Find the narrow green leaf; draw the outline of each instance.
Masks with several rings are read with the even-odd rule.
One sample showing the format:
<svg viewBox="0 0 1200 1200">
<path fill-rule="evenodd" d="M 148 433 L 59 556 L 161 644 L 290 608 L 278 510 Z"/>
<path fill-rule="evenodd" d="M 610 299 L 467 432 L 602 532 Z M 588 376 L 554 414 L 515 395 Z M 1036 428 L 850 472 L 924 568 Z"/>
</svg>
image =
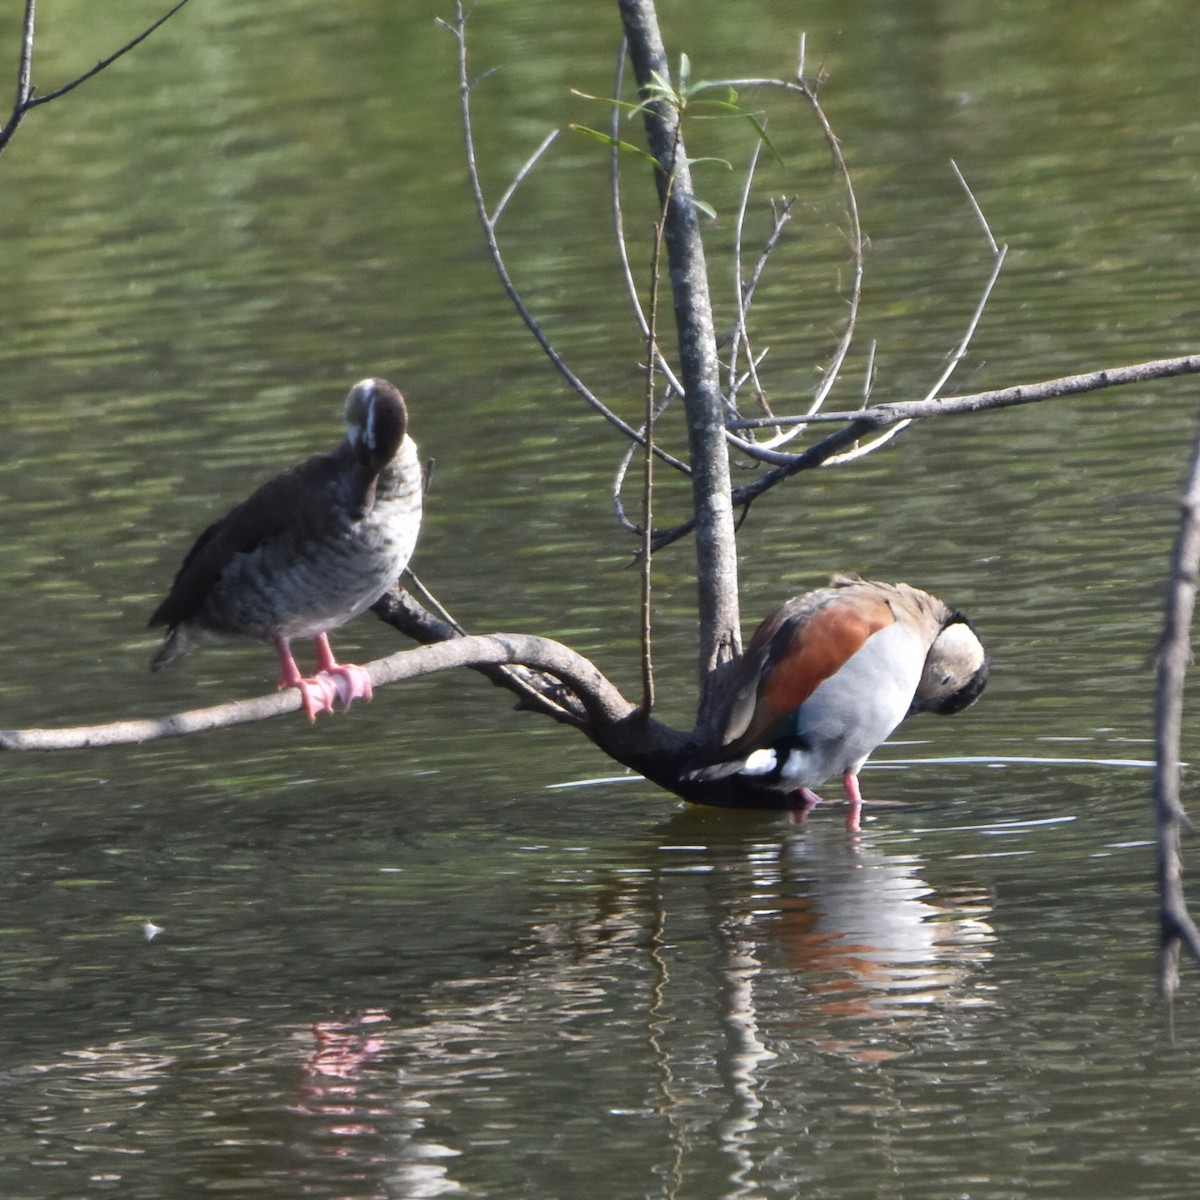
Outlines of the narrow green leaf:
<svg viewBox="0 0 1200 1200">
<path fill-rule="evenodd" d="M 622 100 L 614 97 L 597 96 L 573 88 L 569 90 L 571 94 L 589 101 L 596 101 L 613 106 L 631 113 L 640 111 L 645 105 Z"/>
<path fill-rule="evenodd" d="M 703 156 L 695 158 L 687 158 L 687 165 L 691 167 L 703 164 L 712 163 L 723 166 L 730 170 L 734 169 L 731 163 L 727 160 L 711 156 Z"/>
<path fill-rule="evenodd" d="M 746 112 L 745 117 L 755 129 L 760 139 L 780 166 L 784 166 L 784 161 L 781 154 L 767 133 L 764 124 L 752 113 Z"/>
<path fill-rule="evenodd" d="M 680 94 L 672 85 L 670 80 L 657 71 L 651 71 L 651 82 L 642 88 L 647 99 L 665 102 L 678 109 L 683 107 L 684 101 Z"/>
<path fill-rule="evenodd" d="M 632 153 L 647 160 L 660 170 L 662 166 L 649 152 L 638 146 L 613 137 L 609 134 L 574 123 L 568 126 L 570 130 L 590 137 L 610 147 L 626 153 Z"/>
<path fill-rule="evenodd" d="M 737 101 L 737 93 L 735 89 L 722 81 L 702 81 L 691 86 L 688 98 L 694 102 L 699 96 L 708 91 L 719 91 L 724 93 L 724 102 L 732 104 Z"/>
</svg>

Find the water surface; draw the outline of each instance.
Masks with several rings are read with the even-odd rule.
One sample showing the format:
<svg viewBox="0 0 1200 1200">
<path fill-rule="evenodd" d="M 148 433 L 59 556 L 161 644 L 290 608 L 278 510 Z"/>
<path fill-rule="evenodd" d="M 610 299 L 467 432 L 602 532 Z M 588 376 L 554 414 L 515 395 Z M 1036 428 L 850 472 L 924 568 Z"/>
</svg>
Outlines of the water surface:
<svg viewBox="0 0 1200 1200">
<path fill-rule="evenodd" d="M 995 657 L 993 684 L 968 715 L 913 721 L 863 774 L 871 807 L 861 839 L 848 840 L 835 806 L 799 825 L 778 814 L 695 811 L 614 768 L 579 738 L 534 720 L 474 676 L 420 680 L 310 730 L 298 718 L 134 750 L 5 760 L 0 932 L 0 1194 L 16 1198 L 225 1194 L 370 1198 L 432 1196 L 1186 1197 L 1195 1189 L 1198 978 L 1186 973 L 1175 1047 L 1166 1044 L 1152 983 L 1154 924 L 1148 770 L 1152 655 L 1179 484 L 1195 422 L 1194 385 L 1180 380 L 918 429 L 853 470 L 812 475 L 758 504 L 740 537 L 745 622 L 839 567 L 924 584 L 970 612 Z M 205 652 L 152 679 L 147 619 L 195 531 L 276 467 L 334 441 L 343 391 L 368 372 L 394 377 L 408 395 L 421 451 L 438 460 L 416 570 L 469 628 L 535 631 L 570 640 L 630 691 L 637 687 L 635 585 L 607 497 L 619 450 L 545 369 L 489 273 L 464 180 L 452 45 L 434 4 L 329 6 L 198 0 L 117 68 L 30 117 L 0 162 L 0 529 L 5 727 L 171 712 L 271 688 L 274 657 L 256 646 Z M 857 182 L 870 245 L 861 337 L 837 403 L 858 403 L 868 341 L 876 340 L 879 400 L 922 395 L 964 328 L 988 269 L 986 245 L 948 165 L 957 160 L 1011 257 L 956 387 L 997 386 L 1194 350 L 1200 221 L 1191 9 L 1178 0 L 1128 6 L 997 4 L 814 5 L 662 3 L 667 38 L 706 76 L 790 72 L 801 31 Z M 506 243 L 522 288 L 573 363 L 631 420 L 639 413 L 638 353 L 609 239 L 603 151 L 565 132 L 504 217 Z M 471 19 L 478 92 L 478 134 L 493 197 L 552 125 L 599 118 L 571 89 L 610 92 L 617 33 L 609 5 L 480 4 Z M 773 108 L 770 124 L 802 193 L 790 244 L 760 294 L 774 398 L 810 396 L 843 316 L 841 213 L 816 135 Z M 658 672 L 663 716 L 684 724 L 694 702 L 691 558 L 685 543 L 656 566 Z M 140 1 L 115 17 L 78 2 L 45 11 L 35 79 L 43 90 L 82 70 L 157 9 Z M 700 179 L 722 216 L 710 232 L 720 318 L 729 319 L 729 210 L 741 178 L 712 165 Z M 366 617 L 335 639 L 348 658 L 390 653 L 396 637 Z M 631 193 L 628 227 L 643 245 L 650 210 Z M 692 151 L 733 152 L 722 127 Z M 15 49 L 17 12 L 0 19 L 0 39 Z M 664 520 L 686 501 L 663 484 Z"/>
</svg>

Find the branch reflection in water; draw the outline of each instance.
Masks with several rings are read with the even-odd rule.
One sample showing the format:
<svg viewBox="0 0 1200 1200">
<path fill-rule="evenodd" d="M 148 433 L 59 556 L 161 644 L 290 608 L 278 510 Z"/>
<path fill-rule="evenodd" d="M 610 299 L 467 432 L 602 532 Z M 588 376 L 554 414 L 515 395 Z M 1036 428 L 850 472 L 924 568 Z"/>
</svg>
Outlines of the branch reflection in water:
<svg viewBox="0 0 1200 1200">
<path fill-rule="evenodd" d="M 993 942 L 988 892 L 966 878 L 934 887 L 925 878 L 931 873 L 916 852 L 845 835 L 840 822 L 820 822 L 716 845 L 701 844 L 688 813 L 662 827 L 653 866 L 617 866 L 604 881 L 564 874 L 527 942 L 510 962 L 484 978 L 446 980 L 432 989 L 421 1022 L 371 1027 L 372 1059 L 382 1038 L 401 1087 L 396 1103 L 409 1120 L 392 1166 L 425 1195 L 445 1195 L 495 1177 L 499 1158 L 509 1171 L 522 1149 L 537 1141 L 544 1171 L 570 1172 L 567 1163 L 586 1164 L 601 1138 L 614 1160 L 620 1159 L 621 1122 L 635 1119 L 644 1140 L 647 1119 L 664 1121 L 657 1166 L 665 1195 L 680 1195 L 685 1180 L 725 1178 L 725 1196 L 757 1194 L 756 1169 L 772 1139 L 764 1126 L 786 1114 L 790 1128 L 821 1103 L 819 1085 L 809 1094 L 793 1066 L 799 1057 L 862 1066 L 901 1055 L 913 1040 L 944 1037 L 953 1013 L 987 1004 L 988 984 L 982 972 Z M 343 1126 L 354 1114 L 343 1109 L 336 1114 Z"/>
<path fill-rule="evenodd" d="M 439 1196 L 491 1188 L 494 1194 L 645 1194 L 648 1174 L 668 1197 L 687 1194 L 698 1182 L 724 1196 L 760 1195 L 782 1152 L 809 1159 L 795 1135 L 850 1102 L 843 1084 L 848 1072 L 871 1072 L 917 1044 L 941 1045 L 990 995 L 986 968 L 993 944 L 988 894 L 970 879 L 971 862 L 926 863 L 909 833 L 872 831 L 849 839 L 836 818 L 791 825 L 779 816 L 679 813 L 611 863 L 566 847 L 529 846 L 536 895 L 532 918 L 519 944 L 500 945 L 469 974 L 451 971 L 417 989 L 406 989 L 402 971 L 373 993 L 396 996 L 396 1005 L 316 1013 L 305 1024 L 293 1005 L 272 1025 L 269 995 L 257 1014 L 190 1020 L 182 1052 L 178 1029 L 73 1049 L 24 1072 L 21 1107 L 41 1114 L 36 1139 L 45 1161 L 68 1162 L 82 1139 L 121 1176 L 126 1156 L 158 1145 L 174 1148 L 157 1169 L 182 1176 L 215 1157 L 227 1175 L 276 1180 L 305 1194 Z M 600 1180 L 593 1165 L 600 1144 L 608 1164 Z M 404 953 L 403 923 L 395 926 L 396 953 Z M 85 1097 L 87 1130 L 77 1125 Z"/>
</svg>

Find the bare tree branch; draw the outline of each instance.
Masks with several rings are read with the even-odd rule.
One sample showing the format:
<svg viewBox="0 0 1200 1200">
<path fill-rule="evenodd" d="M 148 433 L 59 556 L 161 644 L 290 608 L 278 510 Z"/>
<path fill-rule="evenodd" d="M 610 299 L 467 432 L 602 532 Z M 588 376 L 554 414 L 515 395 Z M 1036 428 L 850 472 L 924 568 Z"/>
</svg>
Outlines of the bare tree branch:
<svg viewBox="0 0 1200 1200">
<path fill-rule="evenodd" d="M 110 66 L 141 43 L 183 7 L 189 0 L 178 0 L 168 11 L 126 44 L 75 79 L 49 92 L 36 96 L 32 81 L 32 69 L 36 7 L 36 0 L 26 0 L 16 100 L 8 122 L 0 130 L 0 154 L 4 150 L 26 113 L 33 108 L 65 95 Z"/>
<path fill-rule="evenodd" d="M 493 227 L 498 224 L 500 218 L 508 203 L 540 159 L 558 137 L 559 130 L 555 129 L 549 132 L 542 142 L 514 177 L 496 205 L 488 220 Z"/>
<path fill-rule="evenodd" d="M 816 90 L 808 87 L 801 77 L 794 81 L 775 79 L 743 79 L 721 81 L 733 89 L 756 88 L 779 89 L 803 99 L 811 107 L 821 129 L 845 192 L 847 213 L 850 223 L 850 241 L 854 265 L 846 326 L 809 409 L 811 413 L 821 409 L 836 383 L 853 341 L 861 299 L 865 265 L 864 241 L 853 182 L 839 142 L 819 101 Z M 735 439 L 735 443 L 745 452 L 757 457 L 761 451 L 792 439 L 798 430 L 780 434 L 762 447 L 756 443 Z"/>
<path fill-rule="evenodd" d="M 647 317 L 642 307 L 629 257 L 627 241 L 625 236 L 621 185 L 619 133 L 620 106 L 615 102 L 611 106 L 609 132 L 612 143 L 610 155 L 610 191 L 614 230 L 614 238 L 626 290 L 637 327 L 643 340 L 648 340 L 649 329 Z M 669 392 L 682 396 L 684 390 L 676 375 L 672 366 L 662 353 L 655 340 L 653 349 L 657 366 L 667 380 Z M 627 42 L 622 39 L 618 60 L 614 92 L 614 97 L 619 97 L 623 86 L 625 61 L 627 56 Z"/>
<path fill-rule="evenodd" d="M 560 643 L 537 636 L 499 633 L 490 635 L 461 637 L 401 652 L 365 665 L 375 688 L 428 674 L 456 668 L 521 664 L 551 674 L 569 687 L 581 700 L 591 717 L 602 724 L 618 724 L 635 709 L 588 659 Z M 0 730 L 0 750 L 52 751 L 135 744 L 249 723 L 298 711 L 303 704 L 298 689 L 287 689 L 277 693 L 157 718 L 111 722 L 97 725 L 48 729 Z"/>
<path fill-rule="evenodd" d="M 1191 626 L 1195 605 L 1198 568 L 1200 564 L 1200 433 L 1194 446 L 1181 505 L 1181 515 L 1172 557 L 1164 624 L 1158 659 L 1155 711 L 1156 764 L 1154 786 L 1158 850 L 1158 872 L 1160 900 L 1159 988 L 1169 1006 L 1179 985 L 1178 967 L 1181 945 L 1200 964 L 1200 934 L 1188 910 L 1182 882 L 1181 828 L 1188 820 L 1179 795 L 1181 765 L 1180 744 L 1185 677 L 1191 658 Z"/>
<path fill-rule="evenodd" d="M 456 0 L 454 22 L 438 21 L 455 38 L 458 50 L 460 103 L 470 184 L 489 253 L 501 284 L 522 320 L 558 373 L 581 398 L 611 425 L 632 441 L 643 445 L 643 437 L 593 393 L 568 365 L 527 306 L 508 270 L 496 231 L 496 222 L 516 189 L 554 138 L 546 138 L 506 190 L 493 215 L 489 213 L 478 167 L 471 112 L 472 85 L 468 68 L 466 29 L 467 16 L 460 0 Z M 685 474 L 690 470 L 684 463 L 656 447 L 654 454 Z"/>
<path fill-rule="evenodd" d="M 855 444 L 865 434 L 903 422 L 955 415 L 964 415 L 1079 395 L 1113 386 L 1148 382 L 1153 380 L 1200 372 L 1200 354 L 1057 378 L 1039 383 L 966 395 L 878 405 L 848 412 L 814 414 L 810 416 L 751 418 L 736 423 L 745 428 L 786 422 L 840 424 L 844 426 L 768 473 L 732 492 L 734 507 L 750 505 L 774 485 L 796 473 L 820 467 L 836 455 Z M 655 535 L 654 549 L 658 551 L 690 534 L 694 523 L 689 521 Z"/>
<path fill-rule="evenodd" d="M 951 158 L 950 165 L 958 181 L 965 192 L 979 222 L 982 227 L 989 242 L 993 257 L 999 257 L 1002 253 L 1001 248 L 997 243 L 980 205 L 966 181 L 965 177 L 955 161 Z"/>
<path fill-rule="evenodd" d="M 956 349 L 950 356 L 946 367 L 924 399 L 928 401 L 935 400 L 966 354 L 1004 265 L 1008 248 L 997 244 L 982 209 L 957 165 L 951 159 L 951 165 L 960 184 L 963 188 L 987 239 L 993 255 L 993 267 L 968 325 Z M 893 425 L 882 434 L 865 445 L 858 445 L 846 452 L 829 458 L 825 465 L 837 465 L 863 457 L 877 450 L 901 432 L 910 422 L 904 421 Z"/>
<path fill-rule="evenodd" d="M 965 357 L 969 344 L 974 335 L 1003 266 L 1007 252 L 1007 245 L 999 249 L 995 257 L 992 271 L 962 339 L 950 357 L 947 366 L 924 398 L 924 402 L 935 401 L 942 388 Z M 911 422 L 906 420 L 895 423 L 879 436 L 868 443 L 827 459 L 825 465 L 838 465 L 872 453 L 905 429 Z"/>
<path fill-rule="evenodd" d="M 677 108 L 652 92 L 655 81 L 670 81 L 671 73 L 652 0 L 619 0 L 619 9 L 636 81 L 645 99 L 642 106 L 647 144 L 659 167 L 654 176 L 665 215 L 664 234 L 676 322 L 692 478 L 693 511 L 696 515 L 696 547 L 700 698 L 697 723 L 702 729 L 714 728 L 719 717 L 721 668 L 741 651 L 736 543 L 732 508 L 729 503 L 729 462 L 724 430 L 724 410 L 705 252 L 700 232 L 692 180 Z"/>
<path fill-rule="evenodd" d="M 1037 383 L 940 398 L 882 404 L 859 410 L 806 415 L 743 419 L 732 424 L 741 428 L 788 423 L 858 423 L 866 429 L 879 429 L 903 421 L 980 412 L 1078 395 L 1114 386 L 1149 382 L 1153 380 L 1200 372 L 1200 353 L 1055 378 Z"/>
</svg>

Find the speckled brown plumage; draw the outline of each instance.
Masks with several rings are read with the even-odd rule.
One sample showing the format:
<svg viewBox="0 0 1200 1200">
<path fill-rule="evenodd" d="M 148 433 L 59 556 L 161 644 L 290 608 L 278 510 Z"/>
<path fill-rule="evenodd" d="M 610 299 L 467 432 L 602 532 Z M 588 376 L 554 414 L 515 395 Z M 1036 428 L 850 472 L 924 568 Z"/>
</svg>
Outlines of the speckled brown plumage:
<svg viewBox="0 0 1200 1200">
<path fill-rule="evenodd" d="M 415 546 L 422 515 L 422 474 L 415 445 L 407 434 L 407 410 L 399 391 L 385 379 L 367 379 L 351 389 L 345 405 L 347 438 L 329 453 L 317 454 L 269 481 L 201 534 L 184 560 L 170 590 L 149 623 L 168 626 L 167 637 L 151 663 L 157 671 L 198 646 L 238 636 L 275 641 L 282 668 L 281 686 L 299 686 L 310 718 L 330 708 L 335 695 L 347 706 L 355 698 L 370 698 L 370 682 L 362 668 L 336 663 L 326 634 L 366 610 L 404 570 Z M 301 678 L 288 643 L 296 637 L 312 637 L 317 645 L 319 673 L 312 679 Z"/>
</svg>

